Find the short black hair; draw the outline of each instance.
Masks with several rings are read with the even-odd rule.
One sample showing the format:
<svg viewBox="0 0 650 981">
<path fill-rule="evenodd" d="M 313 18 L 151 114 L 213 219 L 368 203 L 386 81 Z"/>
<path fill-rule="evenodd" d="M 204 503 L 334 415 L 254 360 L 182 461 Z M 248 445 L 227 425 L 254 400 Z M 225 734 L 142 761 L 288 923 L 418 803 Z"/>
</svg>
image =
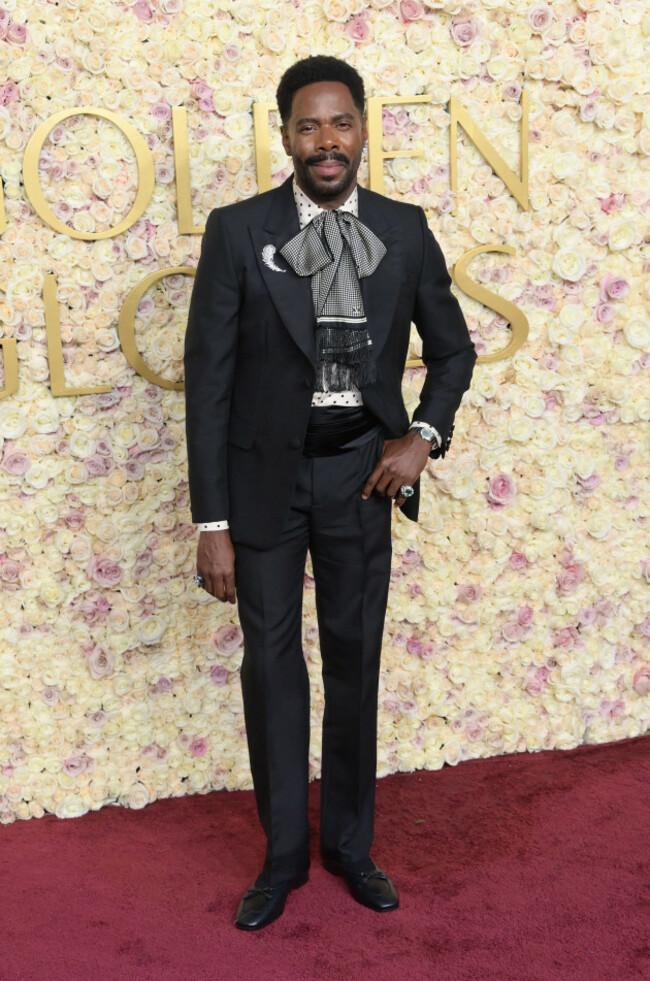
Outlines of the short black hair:
<svg viewBox="0 0 650 981">
<path fill-rule="evenodd" d="M 293 98 L 296 91 L 310 84 L 329 81 L 340 82 L 347 86 L 354 102 L 361 115 L 365 115 L 365 93 L 363 80 L 358 72 L 344 61 L 331 56 L 315 55 L 298 61 L 285 71 L 279 83 L 276 96 L 279 112 L 284 126 L 290 118 Z"/>
</svg>

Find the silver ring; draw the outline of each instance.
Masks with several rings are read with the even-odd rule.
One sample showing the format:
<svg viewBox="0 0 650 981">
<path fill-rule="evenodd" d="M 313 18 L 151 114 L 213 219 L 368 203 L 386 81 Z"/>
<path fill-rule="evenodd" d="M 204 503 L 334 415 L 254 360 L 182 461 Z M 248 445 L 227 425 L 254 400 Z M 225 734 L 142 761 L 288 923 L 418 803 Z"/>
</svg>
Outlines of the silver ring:
<svg viewBox="0 0 650 981">
<path fill-rule="evenodd" d="M 400 495 L 404 496 L 406 498 L 413 496 L 414 492 L 414 488 L 410 485 L 402 485 L 399 490 Z"/>
<path fill-rule="evenodd" d="M 196 574 L 192 578 L 194 583 L 198 587 L 203 587 L 205 584 L 205 580 L 203 576 Z"/>
</svg>

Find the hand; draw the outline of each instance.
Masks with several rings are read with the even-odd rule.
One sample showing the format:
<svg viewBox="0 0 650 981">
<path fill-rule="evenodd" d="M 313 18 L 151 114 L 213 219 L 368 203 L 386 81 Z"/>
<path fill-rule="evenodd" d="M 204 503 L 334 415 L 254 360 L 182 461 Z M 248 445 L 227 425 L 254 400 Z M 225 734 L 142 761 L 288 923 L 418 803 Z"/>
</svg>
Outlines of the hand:
<svg viewBox="0 0 650 981">
<path fill-rule="evenodd" d="M 236 603 L 236 597 L 234 562 L 234 551 L 228 529 L 218 531 L 204 531 L 200 533 L 197 551 L 197 573 L 204 578 L 204 588 L 212 595 L 223 602 Z"/>
<path fill-rule="evenodd" d="M 362 492 L 362 498 L 367 500 L 374 491 L 384 497 L 394 498 L 396 507 L 401 506 L 406 499 L 399 491 L 402 485 L 413 485 L 426 465 L 431 447 L 428 441 L 424 439 L 414 430 L 410 430 L 402 438 L 385 440 L 382 455 L 375 468 L 366 482 Z"/>
</svg>

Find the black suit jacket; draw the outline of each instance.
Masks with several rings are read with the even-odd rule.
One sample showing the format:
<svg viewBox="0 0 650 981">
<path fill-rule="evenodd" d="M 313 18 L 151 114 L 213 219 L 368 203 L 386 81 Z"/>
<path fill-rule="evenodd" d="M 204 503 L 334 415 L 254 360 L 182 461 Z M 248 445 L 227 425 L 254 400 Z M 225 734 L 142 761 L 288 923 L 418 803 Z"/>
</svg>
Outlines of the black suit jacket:
<svg viewBox="0 0 650 981">
<path fill-rule="evenodd" d="M 287 515 L 299 465 L 315 382 L 315 330 L 310 278 L 297 276 L 279 254 L 279 249 L 300 230 L 290 177 L 282 186 L 250 199 L 212 211 L 208 219 L 190 305 L 185 354 L 189 479 L 193 521 L 229 520 L 233 540 L 265 549 L 278 542 Z M 455 412 L 469 384 L 476 355 L 460 308 L 452 293 L 445 261 L 420 208 L 397 202 L 359 187 L 359 218 L 381 239 L 388 251 L 372 276 L 361 280 L 365 312 L 377 367 L 377 380 L 361 389 L 365 406 L 382 422 L 387 437 L 403 436 L 410 424 L 400 389 L 409 345 L 411 321 L 421 334 L 427 374 L 414 418 L 434 425 L 444 440 L 451 434 Z M 402 506 L 408 517 L 418 518 L 418 493 Z M 265 246 L 276 247 L 273 263 L 284 271 L 276 271 L 263 261 Z"/>
</svg>

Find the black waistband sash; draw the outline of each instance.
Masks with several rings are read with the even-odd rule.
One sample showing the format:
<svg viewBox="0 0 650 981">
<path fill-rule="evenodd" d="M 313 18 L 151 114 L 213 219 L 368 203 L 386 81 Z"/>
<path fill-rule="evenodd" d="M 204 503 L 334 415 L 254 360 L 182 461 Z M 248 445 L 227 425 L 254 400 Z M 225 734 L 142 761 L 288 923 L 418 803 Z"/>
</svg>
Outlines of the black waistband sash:
<svg viewBox="0 0 650 981">
<path fill-rule="evenodd" d="M 311 411 L 302 455 L 309 457 L 328 456 L 347 451 L 348 445 L 362 436 L 380 427 L 377 419 L 363 406 L 346 407 L 336 406 L 326 406 L 322 407 L 313 407 Z"/>
</svg>

